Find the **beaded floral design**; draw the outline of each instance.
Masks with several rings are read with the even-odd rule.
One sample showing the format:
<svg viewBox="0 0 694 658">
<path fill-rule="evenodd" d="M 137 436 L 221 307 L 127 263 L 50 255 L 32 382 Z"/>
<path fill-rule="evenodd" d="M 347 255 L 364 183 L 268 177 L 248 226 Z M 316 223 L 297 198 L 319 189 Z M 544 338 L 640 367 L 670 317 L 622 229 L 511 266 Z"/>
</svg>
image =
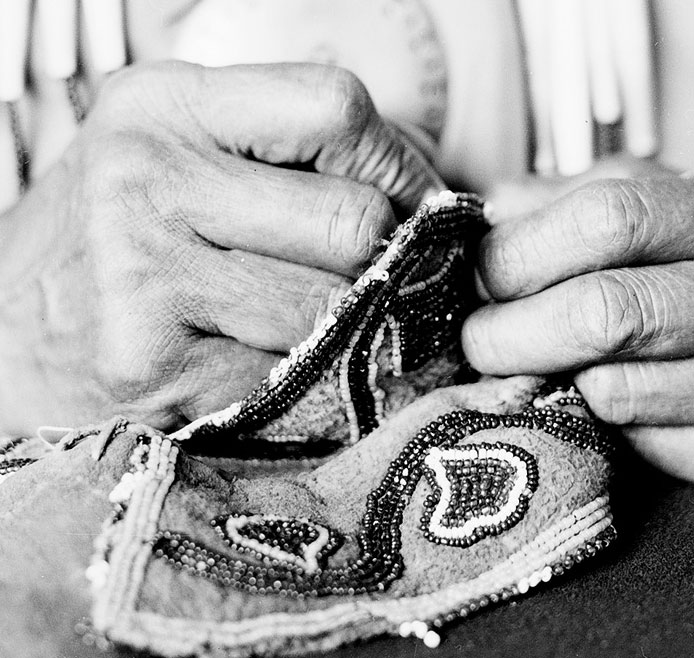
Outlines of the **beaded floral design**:
<svg viewBox="0 0 694 658">
<path fill-rule="evenodd" d="M 457 342 L 462 321 L 474 302 L 471 268 L 464 255 L 484 231 L 482 202 L 474 195 L 443 192 L 422 206 L 415 215 L 399 227 L 381 256 L 357 281 L 317 329 L 283 359 L 251 394 L 226 409 L 199 419 L 172 435 L 177 440 L 194 440 L 188 449 L 216 454 L 214 439 L 231 435 L 252 441 L 256 431 L 283 414 L 320 381 L 334 381 L 348 429 L 348 442 L 354 442 L 374 429 L 382 418 L 384 392 L 378 387 L 379 363 L 378 356 L 380 348 L 389 349 L 388 372 L 396 377 L 405 372 L 416 370 Z M 290 443 L 307 439 L 293 433 Z M 236 440 L 234 453 L 239 454 L 239 444 Z"/>
<path fill-rule="evenodd" d="M 428 539 L 436 543 L 454 546 L 466 547 L 490 535 L 497 535 L 519 522 L 527 510 L 530 499 L 538 484 L 538 470 L 536 462 L 532 455 L 522 448 L 509 444 L 492 444 L 482 443 L 444 450 L 436 447 L 431 448 L 424 460 L 425 474 L 434 493 L 427 497 L 421 528 Z"/>
<path fill-rule="evenodd" d="M 457 410 L 444 415 L 421 429 L 390 464 L 381 484 L 366 497 L 360 532 L 356 538 L 342 537 L 344 545 L 356 541 L 358 557 L 333 566 L 328 558 L 340 541 L 339 533 L 313 521 L 258 514 L 237 514 L 215 519 L 211 522 L 232 550 L 228 553 L 217 551 L 182 533 L 167 530 L 159 533 L 153 543 L 154 556 L 166 559 L 175 567 L 233 588 L 256 594 L 278 594 L 295 597 L 362 594 L 383 591 L 403 573 L 401 526 L 404 512 L 422 476 L 428 480 L 433 492 L 425 506 L 423 530 L 431 541 L 464 547 L 489 536 L 500 534 L 521 520 L 540 478 L 534 458 L 520 447 L 504 443 L 460 445 L 462 441 L 482 430 L 517 427 L 539 430 L 566 442 L 604 454 L 610 449 L 593 421 L 547 407 L 540 409 L 530 408 L 519 414 L 503 415 Z M 457 472 L 463 484 L 450 485 L 452 477 L 458 482 Z M 452 463 L 452 467 L 443 466 L 444 461 Z"/>
</svg>

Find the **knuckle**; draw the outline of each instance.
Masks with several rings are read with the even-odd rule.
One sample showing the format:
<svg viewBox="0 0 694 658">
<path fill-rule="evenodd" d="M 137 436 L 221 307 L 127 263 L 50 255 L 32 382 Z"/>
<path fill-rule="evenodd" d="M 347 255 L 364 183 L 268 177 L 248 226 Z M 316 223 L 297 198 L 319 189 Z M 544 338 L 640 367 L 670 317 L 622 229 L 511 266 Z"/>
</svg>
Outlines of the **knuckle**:
<svg viewBox="0 0 694 658">
<path fill-rule="evenodd" d="M 620 275 L 616 272 L 602 272 L 596 275 L 587 275 L 579 279 L 577 294 L 567 295 L 566 301 L 568 322 L 562 323 L 570 333 L 569 339 L 582 348 L 590 352 L 589 357 L 595 358 L 629 351 L 641 341 L 646 331 L 644 314 L 633 286 L 626 277 Z"/>
<path fill-rule="evenodd" d="M 592 367 L 580 373 L 576 380 L 578 386 L 589 406 L 598 418 L 608 423 L 619 425 L 633 424 L 636 420 L 637 415 L 632 394 L 632 383 L 625 369 L 620 365 L 615 365 Z"/>
<path fill-rule="evenodd" d="M 99 91 L 99 95 L 91 116 L 100 117 L 114 117 L 127 118 L 127 112 L 135 100 L 139 98 L 142 91 L 149 93 L 152 84 L 158 84 L 156 73 L 158 67 L 145 64 L 135 64 L 124 68 L 107 77 Z"/>
<path fill-rule="evenodd" d="M 108 107 L 115 102 L 120 102 L 121 97 L 129 93 L 133 86 L 133 82 L 138 76 L 142 65 L 131 65 L 114 72 L 105 79 L 99 91 L 98 101 L 95 110 L 101 110 L 104 106 Z"/>
<path fill-rule="evenodd" d="M 604 218 L 596 227 L 585 221 L 585 217 L 591 212 L 590 208 L 581 207 L 575 215 L 578 232 L 582 239 L 596 250 L 609 253 L 616 258 L 639 251 L 648 239 L 649 220 L 652 215 L 647 192 L 639 182 L 630 180 L 607 179 L 592 184 L 589 195 L 579 195 L 579 197 L 598 204 L 597 216 Z"/>
<path fill-rule="evenodd" d="M 110 125 L 133 124 L 152 113 L 157 106 L 175 107 L 181 104 L 180 97 L 188 98 L 191 94 L 190 90 L 193 80 L 201 80 L 204 68 L 198 65 L 180 61 L 166 61 L 162 62 L 133 64 L 109 76 L 101 87 L 97 100 L 88 120 L 90 124 L 107 121 Z"/>
<path fill-rule="evenodd" d="M 142 169 L 148 169 L 149 153 L 145 145 L 128 133 L 113 132 L 93 141 L 84 155 L 85 186 L 89 195 L 104 200 L 137 194 L 142 188 L 144 178 Z"/>
<path fill-rule="evenodd" d="M 169 147 L 144 132 L 125 130 L 113 130 L 93 139 L 83 153 L 82 169 L 84 173 L 85 191 L 92 197 L 104 202 L 117 200 L 151 210 L 156 206 L 160 211 L 168 196 L 162 192 L 167 189 L 172 190 L 176 187 L 171 179 L 177 178 L 175 172 L 177 166 Z"/>
</svg>

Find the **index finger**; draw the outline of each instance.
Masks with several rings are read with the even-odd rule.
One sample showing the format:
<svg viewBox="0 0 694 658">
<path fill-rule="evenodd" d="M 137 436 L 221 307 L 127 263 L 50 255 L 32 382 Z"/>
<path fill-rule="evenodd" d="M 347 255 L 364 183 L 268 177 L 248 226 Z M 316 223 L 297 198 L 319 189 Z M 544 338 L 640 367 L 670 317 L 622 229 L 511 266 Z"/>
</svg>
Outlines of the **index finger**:
<svg viewBox="0 0 694 658">
<path fill-rule="evenodd" d="M 631 180 L 605 180 L 585 185 L 526 218 L 497 225 L 486 235 L 480 246 L 479 275 L 489 294 L 499 301 L 523 297 L 578 275 L 609 268 L 671 262 L 694 257 L 694 186 L 690 180 L 673 179 Z"/>
<path fill-rule="evenodd" d="M 145 91 L 137 102 L 153 104 L 157 119 L 188 142 L 192 140 L 250 159 L 278 165 L 290 165 L 344 177 L 376 187 L 407 212 L 413 212 L 425 196 L 445 188 L 444 183 L 417 149 L 382 120 L 363 84 L 351 72 L 331 66 L 303 64 L 242 65 L 216 68 L 209 68 L 178 62 L 137 69 L 126 78 L 120 87 L 130 86 L 130 95 Z"/>
</svg>

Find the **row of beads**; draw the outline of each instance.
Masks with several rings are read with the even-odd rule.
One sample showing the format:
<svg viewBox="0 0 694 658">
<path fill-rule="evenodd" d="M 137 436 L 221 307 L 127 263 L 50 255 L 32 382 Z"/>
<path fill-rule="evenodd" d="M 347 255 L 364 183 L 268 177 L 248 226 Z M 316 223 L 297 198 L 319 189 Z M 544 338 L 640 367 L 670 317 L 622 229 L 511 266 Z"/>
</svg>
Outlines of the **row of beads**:
<svg viewBox="0 0 694 658">
<path fill-rule="evenodd" d="M 25 466 L 36 461 L 35 459 L 21 458 L 15 459 L 0 459 L 0 482 L 18 471 Z"/>
<path fill-rule="evenodd" d="M 464 584 L 452 586 L 438 593 L 417 598 L 417 607 L 423 615 L 420 619 L 432 619 L 435 626 L 440 626 L 444 623 L 466 615 L 479 607 L 518 595 L 560 573 L 585 557 L 590 557 L 599 549 L 605 547 L 604 538 L 611 539 L 615 534 L 608 508 L 603 497 L 574 511 L 574 512 L 543 532 L 536 540 L 525 546 L 489 571 Z M 442 607 L 450 609 L 445 615 L 434 612 Z M 497 595 L 488 595 L 495 591 Z"/>
<path fill-rule="evenodd" d="M 391 314 L 387 314 L 386 319 L 390 334 L 391 342 L 391 362 L 392 374 L 396 377 L 400 377 L 402 374 L 402 346 L 400 336 L 400 324 Z"/>
<path fill-rule="evenodd" d="M 533 400 L 533 406 L 538 409 L 542 409 L 551 406 L 556 406 L 560 407 L 569 405 L 583 407 L 587 407 L 587 403 L 583 397 L 573 385 L 567 390 L 559 389 L 544 397 L 539 397 Z"/>
<path fill-rule="evenodd" d="M 464 618 L 490 605 L 505 601 L 528 592 L 530 588 L 535 587 L 542 583 L 547 583 L 554 577 L 562 575 L 570 568 L 609 546 L 616 536 L 615 529 L 611 525 L 598 534 L 583 539 L 579 547 L 567 552 L 556 561 L 549 562 L 540 570 L 534 573 L 529 577 L 520 579 L 516 584 L 498 589 L 492 593 L 484 595 L 468 602 L 457 609 L 428 621 L 416 620 L 400 623 L 398 631 L 401 637 L 414 636 L 422 640 L 425 645 L 430 648 L 438 647 L 442 639 L 436 630 L 458 619 Z"/>
<path fill-rule="evenodd" d="M 2 444 L 0 448 L 0 457 L 5 457 L 9 458 L 9 455 L 17 448 L 29 439 L 26 437 L 20 437 L 15 439 L 11 439 L 3 437 L 0 437 Z"/>
<path fill-rule="evenodd" d="M 379 367 L 377 361 L 378 352 L 384 340 L 386 323 L 384 322 L 377 330 L 376 334 L 371 344 L 367 367 L 368 371 L 368 375 L 367 380 L 370 393 L 374 401 L 374 412 L 375 420 L 377 424 L 381 422 L 383 418 L 385 393 L 377 384 L 377 379 Z"/>
<path fill-rule="evenodd" d="M 131 469 L 125 472 L 109 494 L 109 501 L 115 506 L 110 516 L 104 523 L 101 531 L 94 543 L 94 549 L 91 561 L 85 575 L 96 591 L 104 586 L 110 569 L 109 556 L 112 543 L 117 531 L 117 525 L 121 521 L 136 490 L 142 491 L 154 480 L 172 482 L 174 474 L 173 466 L 177 457 L 178 450 L 170 439 L 154 435 L 140 437 L 129 458 Z M 157 518 L 142 518 L 134 525 L 151 524 L 156 523 Z M 154 504 L 150 509 L 155 511 L 159 508 Z M 149 514 L 149 510 L 144 510 Z"/>
<path fill-rule="evenodd" d="M 398 293 L 401 298 L 417 292 L 421 292 L 443 280 L 449 273 L 456 258 L 462 255 L 461 248 L 456 245 L 455 248 L 451 249 L 445 256 L 442 264 L 439 269 L 423 280 L 416 281 L 402 286 Z"/>
<path fill-rule="evenodd" d="M 579 546 L 551 560 L 547 560 L 544 567 L 536 571 L 529 577 L 520 578 L 515 584 L 497 589 L 490 594 L 486 594 L 467 602 L 456 609 L 427 621 L 422 622 L 428 629 L 433 628 L 438 629 L 457 620 L 462 619 L 489 606 L 527 593 L 531 588 L 536 587 L 542 583 L 548 583 L 552 578 L 563 575 L 567 571 L 587 558 L 592 557 L 609 546 L 617 535 L 613 526 L 609 525 L 597 534 L 592 530 L 583 537 Z M 412 634 L 412 622 L 407 622 L 400 626 L 402 636 Z"/>
</svg>

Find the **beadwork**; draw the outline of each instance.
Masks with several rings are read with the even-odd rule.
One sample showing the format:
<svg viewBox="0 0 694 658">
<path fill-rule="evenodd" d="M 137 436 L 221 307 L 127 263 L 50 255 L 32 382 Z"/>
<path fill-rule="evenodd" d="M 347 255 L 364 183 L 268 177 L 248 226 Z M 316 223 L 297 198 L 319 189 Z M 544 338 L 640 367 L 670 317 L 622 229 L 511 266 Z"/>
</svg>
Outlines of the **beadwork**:
<svg viewBox="0 0 694 658">
<path fill-rule="evenodd" d="M 120 564 L 114 565 L 111 553 L 112 544 L 119 533 L 119 523 L 126 513 L 136 490 L 140 493 L 139 500 L 140 504 L 146 498 L 161 503 L 165 494 L 176 476 L 174 469 L 179 449 L 170 439 L 160 436 L 152 431 L 148 431 L 138 437 L 138 442 L 129 459 L 131 469 L 125 472 L 117 484 L 109 493 L 109 500 L 113 505 L 111 516 L 104 522 L 101 533 L 95 541 L 93 555 L 85 574 L 95 592 L 106 587 L 111 571 Z M 129 529 L 131 533 L 142 536 L 153 535 L 158 512 L 157 506 L 152 505 L 151 509 L 143 508 L 146 513 L 141 513 Z M 105 432 L 104 443 L 113 435 L 125 431 L 127 423 L 117 418 L 115 423 Z"/>
<path fill-rule="evenodd" d="M 0 448 L 0 482 L 15 473 L 24 467 L 36 461 L 35 458 L 17 457 L 17 449 L 27 442 L 26 438 L 6 440 Z"/>
<path fill-rule="evenodd" d="M 16 458 L 18 459 L 10 459 L 0 460 L 0 481 L 16 472 L 25 466 L 34 462 L 34 459 Z"/>
<path fill-rule="evenodd" d="M 232 555 L 223 554 L 181 533 L 167 530 L 159 533 L 152 544 L 155 556 L 166 559 L 174 566 L 226 586 L 252 593 L 274 593 L 294 597 L 360 594 L 383 590 L 402 574 L 401 527 L 404 512 L 420 479 L 429 472 L 434 491 L 425 508 L 423 530 L 430 540 L 464 547 L 489 535 L 499 534 L 519 521 L 538 482 L 537 466 L 529 453 L 516 446 L 500 443 L 456 446 L 464 439 L 480 431 L 501 427 L 521 427 L 541 430 L 561 440 L 604 454 L 608 451 L 607 443 L 594 422 L 548 407 L 505 416 L 474 411 L 453 411 L 422 428 L 391 463 L 381 484 L 367 496 L 358 539 L 359 557 L 338 566 L 319 565 L 338 545 L 338 533 L 306 519 L 294 519 L 256 514 L 234 515 L 213 519 L 212 524 L 234 550 Z M 476 474 L 483 466 L 499 476 L 499 482 L 489 490 L 493 500 L 464 499 L 464 492 L 461 488 L 462 516 L 448 513 L 451 496 L 438 517 L 434 512 L 442 491 L 442 476 L 436 473 L 436 464 L 449 455 L 463 463 L 476 451 Z M 314 563 L 306 558 L 306 542 L 318 541 Z M 471 491 L 479 493 L 483 488 L 481 480 Z M 256 528 L 251 534 L 239 532 L 248 526 Z M 451 537 L 443 536 L 448 529 L 453 532 Z M 450 474 L 444 473 L 443 477 L 447 482 Z"/>
<path fill-rule="evenodd" d="M 251 515 L 235 514 L 229 517 L 221 517 L 211 522 L 222 538 L 231 548 L 240 553 L 246 552 L 260 559 L 266 558 L 283 561 L 300 567 L 307 573 L 315 573 L 325 558 L 334 551 L 338 544 L 338 539 L 335 533 L 328 528 L 311 522 L 307 519 L 296 519 L 271 515 Z"/>
<path fill-rule="evenodd" d="M 224 410 L 198 420 L 172 435 L 177 440 L 196 439 L 187 449 L 215 454 L 214 438 L 231 433 L 247 442 L 253 440 L 253 432 L 279 417 L 321 379 L 335 378 L 352 442 L 371 432 L 378 424 L 383 412 L 383 393 L 377 385 L 379 346 L 387 340 L 392 348 L 391 371 L 397 377 L 401 372 L 415 370 L 456 342 L 463 319 L 473 304 L 471 278 L 471 269 L 464 258 L 465 252 L 484 232 L 482 204 L 476 196 L 444 192 L 430 200 L 410 219 L 399 227 L 382 255 L 357 281 L 317 329 L 274 368 L 269 375 L 249 396 Z M 282 447 L 274 445 L 271 450 L 275 453 Z"/>
<path fill-rule="evenodd" d="M 538 482 L 538 471 L 535 459 L 526 451 L 514 445 L 472 444 L 461 448 L 444 450 L 435 447 L 430 449 L 424 461 L 427 470 L 425 474 L 434 492 L 427 498 L 421 528 L 427 538 L 432 542 L 455 546 L 468 546 L 490 535 L 496 535 L 516 524 L 523 516 Z"/>
</svg>

